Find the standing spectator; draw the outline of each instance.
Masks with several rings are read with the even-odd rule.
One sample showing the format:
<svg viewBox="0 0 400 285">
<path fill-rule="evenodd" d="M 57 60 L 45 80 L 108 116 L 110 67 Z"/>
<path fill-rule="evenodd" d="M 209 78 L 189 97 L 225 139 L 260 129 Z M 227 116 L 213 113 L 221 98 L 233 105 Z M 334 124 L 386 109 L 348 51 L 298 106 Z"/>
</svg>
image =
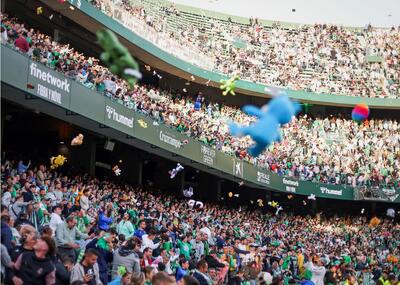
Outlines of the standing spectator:
<svg viewBox="0 0 400 285">
<path fill-rule="evenodd" d="M 139 226 L 137 230 L 135 230 L 134 236 L 138 237 L 141 241 L 143 235 L 147 234 L 146 233 L 145 230 L 146 226 L 146 222 L 143 220 L 142 219 L 139 223 Z"/>
<path fill-rule="evenodd" d="M 21 44 L 23 49 L 26 49 L 25 53 L 26 52 L 29 50 L 29 46 L 28 43 L 24 37 L 23 37 L 21 33 L 18 38 L 15 42 L 15 44 L 17 47 Z M 18 174 L 21 174 L 27 171 L 27 170 L 30 166 L 31 162 L 30 159 L 27 165 L 24 165 L 22 160 L 20 160 L 17 168 Z M 25 46 L 25 41 L 26 43 L 27 46 Z M 17 46 L 17 41 L 18 41 L 18 45 Z M 17 40 L 21 39 L 20 41 Z"/>
<path fill-rule="evenodd" d="M 25 184 L 24 190 L 25 188 L 25 192 L 23 192 L 24 200 L 24 202 L 29 202 L 34 201 L 34 194 L 36 190 L 36 186 L 35 185 L 31 185 L 29 184 L 31 183 L 27 182 Z"/>
<path fill-rule="evenodd" d="M 112 271 L 112 279 L 115 279 L 118 273 L 118 267 L 124 266 L 128 272 L 139 273 L 140 271 L 140 259 L 138 255 L 135 250 L 140 248 L 137 242 L 133 239 L 129 239 L 126 243 L 116 250 L 115 250 L 113 254 Z"/>
<path fill-rule="evenodd" d="M 89 285 L 103 285 L 100 279 L 99 270 L 98 266 L 97 261 L 99 254 L 97 250 L 93 248 L 89 248 L 85 253 L 83 260 L 79 263 L 75 264 L 71 272 L 71 281 L 70 279 L 71 284 L 76 281 L 82 281 Z"/>
<path fill-rule="evenodd" d="M 12 201 L 12 196 L 11 194 L 13 187 L 12 185 L 8 185 L 3 193 L 1 197 L 1 204 L 9 208 L 10 205 Z"/>
<path fill-rule="evenodd" d="M 104 284 L 108 284 L 108 264 L 112 262 L 113 256 L 112 252 L 113 248 L 113 243 L 116 236 L 116 231 L 113 229 L 111 229 L 100 238 L 95 238 L 87 244 L 86 249 L 95 248 L 99 254 L 98 255 L 97 263 L 99 268 L 100 281 Z"/>
<path fill-rule="evenodd" d="M 5 215 L 2 215 L 1 218 L 1 244 L 3 244 L 7 249 L 9 253 L 10 253 L 13 246 L 12 243 L 12 237 L 13 237 L 11 229 L 9 225 L 10 221 L 10 217 Z"/>
<path fill-rule="evenodd" d="M 110 211 L 106 210 L 107 211 L 100 211 L 98 221 L 98 225 L 99 229 L 104 231 L 108 231 L 113 221 L 113 218 L 108 216 L 111 216 Z"/>
<path fill-rule="evenodd" d="M 200 260 L 197 264 L 196 269 L 193 275 L 194 279 L 195 277 L 200 284 L 201 285 L 208 285 L 213 284 L 213 282 L 210 276 L 209 277 L 207 273 L 208 271 L 208 265 L 206 261 L 204 260 Z"/>
<path fill-rule="evenodd" d="M 305 266 L 312 274 L 312 276 L 311 281 L 315 283 L 315 285 L 324 285 L 324 279 L 326 271 L 326 268 L 323 266 L 322 261 L 319 257 L 314 257 L 314 262 L 309 258 L 310 261 L 309 262 L 305 264 Z"/>
<path fill-rule="evenodd" d="M 129 214 L 126 212 L 123 217 L 123 219 L 119 222 L 117 226 L 117 230 L 118 234 L 121 234 L 125 236 L 125 239 L 127 239 L 133 236 L 134 232 L 134 228 L 130 220 L 129 221 L 130 217 Z"/>
<path fill-rule="evenodd" d="M 11 204 L 10 208 L 9 206 L 10 212 L 10 216 L 15 220 L 19 218 L 21 212 L 23 212 L 26 207 L 30 202 L 24 202 L 24 196 L 22 195 L 18 195 L 16 198 L 15 202 Z"/>
<path fill-rule="evenodd" d="M 159 247 L 160 243 L 156 243 L 156 245 L 153 241 L 156 235 L 156 233 L 154 229 L 150 229 L 148 234 L 144 234 L 142 237 L 142 250 L 146 248 L 150 248 L 153 250 Z"/>
<path fill-rule="evenodd" d="M 49 238 L 42 238 L 37 241 L 34 247 L 34 252 L 26 252 L 20 255 L 14 265 L 16 271 L 16 275 L 12 279 L 14 284 L 35 285 L 33 284 L 50 285 L 55 285 L 55 268 L 49 256 L 53 256 L 55 253 L 55 249 L 54 242 Z"/>
<path fill-rule="evenodd" d="M 16 261 L 20 254 L 24 253 L 25 252 L 33 252 L 34 245 L 36 244 L 38 238 L 38 234 L 36 230 L 33 226 L 25 224 L 21 226 L 20 231 L 20 235 L 21 237 L 20 241 L 20 245 L 13 248 L 11 252 L 11 257 L 12 261 Z"/>
<path fill-rule="evenodd" d="M 63 223 L 63 221 L 61 217 L 62 209 L 60 205 L 58 205 L 53 207 L 53 212 L 52 212 L 50 217 L 50 221 L 49 225 L 53 232 L 53 235 L 55 235 L 57 228 L 58 225 Z"/>
<path fill-rule="evenodd" d="M 89 236 L 80 232 L 76 227 L 76 218 L 73 216 L 69 216 L 66 221 L 62 223 L 57 225 L 56 234 L 56 242 L 58 247 L 59 255 L 62 259 L 64 256 L 68 256 L 75 260 L 76 260 L 76 250 L 80 248 L 79 244 L 75 243 L 78 238 L 85 239 Z M 96 259 L 97 261 L 97 256 Z"/>
<path fill-rule="evenodd" d="M 180 282 L 180 281 L 184 276 L 188 275 L 189 261 L 184 258 L 179 261 L 180 268 L 179 266 L 176 272 L 175 276 L 176 282 Z"/>
<path fill-rule="evenodd" d="M 83 190 L 83 194 L 80 198 L 80 206 L 86 213 L 89 208 L 90 206 L 89 195 L 90 197 L 90 191 L 89 189 L 85 189 Z"/>
</svg>

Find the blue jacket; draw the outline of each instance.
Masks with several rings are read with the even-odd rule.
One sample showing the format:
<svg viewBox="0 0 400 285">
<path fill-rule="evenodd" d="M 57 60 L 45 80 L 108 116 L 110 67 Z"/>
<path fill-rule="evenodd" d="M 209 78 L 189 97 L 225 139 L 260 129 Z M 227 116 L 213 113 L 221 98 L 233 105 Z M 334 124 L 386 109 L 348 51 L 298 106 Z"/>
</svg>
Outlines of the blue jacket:
<svg viewBox="0 0 400 285">
<path fill-rule="evenodd" d="M 134 233 L 134 236 L 139 237 L 137 238 L 142 239 L 142 236 L 146 234 L 146 233 L 145 231 L 141 229 L 137 229 Z"/>
<path fill-rule="evenodd" d="M 1 242 L 7 249 L 10 254 L 12 247 L 12 242 L 11 244 L 12 238 L 12 232 L 9 226 L 5 223 L 1 222 Z"/>
<path fill-rule="evenodd" d="M 121 281 L 121 277 L 119 276 L 117 276 L 116 279 L 115 279 L 107 284 L 108 285 L 122 285 Z"/>
<path fill-rule="evenodd" d="M 180 267 L 178 267 L 176 271 L 176 282 L 179 282 L 184 276 L 188 274 L 188 272 Z"/>
<path fill-rule="evenodd" d="M 105 215 L 104 212 L 100 212 L 99 215 L 98 222 L 98 226 L 100 230 L 108 231 L 110 227 L 110 225 L 113 221 L 113 220 L 110 216 L 110 218 Z"/>
</svg>

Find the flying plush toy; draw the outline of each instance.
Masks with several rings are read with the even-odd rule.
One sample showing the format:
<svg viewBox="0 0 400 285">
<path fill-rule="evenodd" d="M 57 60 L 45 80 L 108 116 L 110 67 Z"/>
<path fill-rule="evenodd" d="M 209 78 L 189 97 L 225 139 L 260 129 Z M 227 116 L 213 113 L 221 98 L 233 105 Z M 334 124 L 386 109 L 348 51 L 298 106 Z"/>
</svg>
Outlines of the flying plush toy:
<svg viewBox="0 0 400 285">
<path fill-rule="evenodd" d="M 222 92 L 223 96 L 225 96 L 229 93 L 234 96 L 235 96 L 236 81 L 240 78 L 238 77 L 240 76 L 236 75 L 227 80 L 221 80 L 220 82 L 222 83 L 220 87 L 221 90 L 225 90 Z"/>
<path fill-rule="evenodd" d="M 369 225 L 371 227 L 375 227 L 379 225 L 381 221 L 380 220 L 380 219 L 376 217 L 372 217 L 374 218 L 371 218 Z"/>
<path fill-rule="evenodd" d="M 307 204 L 307 203 L 304 199 L 302 202 L 305 207 Z"/>
<path fill-rule="evenodd" d="M 175 177 L 178 173 L 184 169 L 184 167 L 179 163 L 177 163 L 177 166 L 175 168 L 168 172 L 170 175 L 170 179 L 176 178 Z"/>
<path fill-rule="evenodd" d="M 147 124 L 144 120 L 140 119 L 139 118 L 138 123 L 142 128 L 147 128 Z"/>
<path fill-rule="evenodd" d="M 276 211 L 275 214 L 276 215 L 278 215 L 281 210 L 282 210 L 284 209 L 280 206 L 279 206 Z"/>
<path fill-rule="evenodd" d="M 183 195 L 187 198 L 191 198 L 189 197 L 193 196 L 194 192 L 193 194 L 193 188 L 191 187 L 187 188 L 189 189 L 184 189 L 183 191 Z"/>
<path fill-rule="evenodd" d="M 289 200 L 293 198 L 293 195 L 288 195 L 287 197 Z"/>
<path fill-rule="evenodd" d="M 37 7 L 36 11 L 37 15 L 39 15 L 43 13 L 43 7 L 39 6 L 41 7 Z"/>
<path fill-rule="evenodd" d="M 116 165 L 111 169 L 113 170 L 115 175 L 118 176 L 120 176 L 121 172 L 122 172 L 121 169 L 119 169 L 118 165 Z"/>
<path fill-rule="evenodd" d="M 228 195 L 229 198 L 232 198 L 233 197 L 233 193 L 231 192 L 229 192 Z"/>
<path fill-rule="evenodd" d="M 141 79 L 142 75 L 139 71 L 139 65 L 134 59 L 129 52 L 127 48 L 120 43 L 116 35 L 111 31 L 107 29 L 103 28 L 96 32 L 97 38 L 99 43 L 103 50 L 100 57 L 102 61 L 106 63 L 110 69 L 111 73 L 115 74 L 122 78 L 126 80 L 132 89 L 137 81 L 137 79 Z"/>
<path fill-rule="evenodd" d="M 312 194 L 308 196 L 308 199 L 311 200 L 316 200 L 316 198 L 315 194 Z"/>
<path fill-rule="evenodd" d="M 51 165 L 50 167 L 51 169 L 55 169 L 61 166 L 67 161 L 66 157 L 62 155 L 59 155 L 55 157 L 51 157 L 50 160 Z"/>
<path fill-rule="evenodd" d="M 278 202 L 273 201 L 269 201 L 268 204 L 270 206 L 274 208 L 278 208 L 279 206 Z"/>
<path fill-rule="evenodd" d="M 387 217 L 392 218 L 396 217 L 395 216 L 395 210 L 392 208 L 388 208 L 386 213 Z"/>
<path fill-rule="evenodd" d="M 264 207 L 263 200 L 262 199 L 258 199 L 257 202 L 258 206 L 260 207 Z"/>
<path fill-rule="evenodd" d="M 361 214 L 364 214 L 365 210 L 363 207 L 361 210 Z"/>
<path fill-rule="evenodd" d="M 352 111 L 352 119 L 357 122 L 361 122 L 366 120 L 368 117 L 370 112 L 369 107 L 365 104 L 357 104 Z"/>
<path fill-rule="evenodd" d="M 245 184 L 243 183 L 245 182 L 241 181 L 239 182 L 238 183 L 239 187 L 243 186 Z"/>
<path fill-rule="evenodd" d="M 77 135 L 79 136 L 74 137 L 71 142 L 71 146 L 75 146 L 82 145 L 84 136 L 82 136 L 84 135 L 80 133 L 80 134 Z"/>
<path fill-rule="evenodd" d="M 280 130 L 279 129 L 280 125 L 289 123 L 294 115 L 296 115 L 300 109 L 300 105 L 292 103 L 287 95 L 283 95 L 278 97 L 273 98 L 267 106 L 263 106 L 263 109 L 248 105 L 243 107 L 243 111 L 249 115 L 255 116 L 259 118 L 254 124 L 244 127 L 240 127 L 236 124 L 231 122 L 229 125 L 231 135 L 240 137 L 248 135 L 255 141 L 255 145 L 249 149 L 249 153 L 253 156 L 256 157 L 268 146 L 275 141 L 281 142 Z"/>
<path fill-rule="evenodd" d="M 204 203 L 200 201 L 190 200 L 189 199 L 188 204 L 191 208 L 200 209 L 202 209 L 204 207 Z"/>
</svg>

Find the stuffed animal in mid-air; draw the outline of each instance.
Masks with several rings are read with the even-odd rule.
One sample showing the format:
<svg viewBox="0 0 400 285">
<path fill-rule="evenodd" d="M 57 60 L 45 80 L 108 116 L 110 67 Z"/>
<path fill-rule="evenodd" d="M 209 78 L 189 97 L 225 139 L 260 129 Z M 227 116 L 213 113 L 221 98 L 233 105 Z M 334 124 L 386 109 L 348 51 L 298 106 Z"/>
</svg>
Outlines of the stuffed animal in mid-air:
<svg viewBox="0 0 400 285">
<path fill-rule="evenodd" d="M 117 166 L 119 165 L 115 165 L 112 169 L 114 173 L 116 176 L 120 176 L 121 172 L 122 172 L 121 169 Z"/>
<path fill-rule="evenodd" d="M 237 94 L 235 94 L 236 82 L 239 78 L 239 77 L 240 76 L 236 75 L 227 80 L 221 80 L 220 82 L 222 83 L 220 87 L 221 90 L 225 90 L 221 93 L 225 96 L 229 93 L 234 96 Z"/>
<path fill-rule="evenodd" d="M 281 96 L 273 98 L 268 105 L 264 106 L 261 109 L 257 107 L 248 105 L 243 107 L 243 111 L 249 115 L 259 117 L 258 121 L 249 126 L 244 127 L 240 127 L 236 124 L 231 122 L 229 125 L 231 135 L 241 137 L 248 135 L 255 141 L 255 145 L 250 148 L 249 152 L 253 157 L 257 157 L 265 148 L 275 141 L 280 142 L 281 140 L 280 129 L 280 125 L 289 123 L 294 115 L 296 115 L 300 110 L 300 105 L 298 104 L 292 103 L 287 95 L 281 95 Z"/>
<path fill-rule="evenodd" d="M 84 135 L 80 133 L 80 134 L 77 135 L 79 136 L 74 137 L 71 142 L 71 146 L 73 146 L 82 145 L 84 136 L 82 136 Z"/>
<path fill-rule="evenodd" d="M 67 161 L 66 157 L 62 155 L 59 155 L 55 157 L 51 157 L 50 160 L 51 165 L 50 167 L 51 169 L 55 169 L 61 166 Z"/>
<path fill-rule="evenodd" d="M 131 55 L 126 47 L 120 43 L 117 37 L 113 32 L 108 29 L 103 28 L 95 32 L 99 43 L 103 50 L 100 57 L 103 62 L 107 64 L 111 72 L 126 80 L 131 88 L 135 85 L 138 79 L 141 79 L 142 75 L 139 71 L 139 65 Z"/>
<path fill-rule="evenodd" d="M 177 163 L 177 166 L 175 168 L 168 172 L 170 174 L 170 178 L 172 179 L 175 178 L 175 177 L 178 173 L 184 169 L 184 167 L 179 163 Z"/>
<path fill-rule="evenodd" d="M 278 215 L 281 210 L 283 210 L 283 209 L 280 205 L 276 210 L 275 215 Z"/>
<path fill-rule="evenodd" d="M 310 194 L 307 198 L 310 200 L 316 200 L 316 198 L 315 194 Z"/>
<path fill-rule="evenodd" d="M 193 196 L 194 192 L 193 194 L 193 188 L 191 187 L 187 188 L 189 189 L 184 189 L 183 191 L 183 195 L 187 198 L 191 198 L 189 197 Z"/>
<path fill-rule="evenodd" d="M 270 206 L 274 208 L 280 207 L 279 206 L 278 202 L 273 201 L 269 201 L 268 204 Z"/>
<path fill-rule="evenodd" d="M 204 207 L 204 203 L 200 201 L 190 200 L 189 199 L 188 204 L 191 208 L 200 209 L 202 209 Z"/>
</svg>

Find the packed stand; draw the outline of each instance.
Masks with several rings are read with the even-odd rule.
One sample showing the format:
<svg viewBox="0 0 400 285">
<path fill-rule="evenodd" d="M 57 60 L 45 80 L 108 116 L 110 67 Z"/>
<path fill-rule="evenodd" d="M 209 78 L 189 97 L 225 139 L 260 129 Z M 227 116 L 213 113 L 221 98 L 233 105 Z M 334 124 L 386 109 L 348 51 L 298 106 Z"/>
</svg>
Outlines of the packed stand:
<svg viewBox="0 0 400 285">
<path fill-rule="evenodd" d="M 51 171 L 44 165 L 35 166 L 31 162 L 10 160 L 1 164 L 1 239 L 2 279 L 5 284 L 96 284 L 128 285 L 141 284 L 199 284 L 203 285 L 220 284 L 364 284 L 399 284 L 400 262 L 400 248 L 399 243 L 400 225 L 392 219 L 369 219 L 365 216 L 344 217 L 335 215 L 297 216 L 284 213 L 277 215 L 269 213 L 262 209 L 235 209 L 205 203 L 204 208 L 192 208 L 187 201 L 158 192 L 148 192 L 143 189 L 78 175 L 71 176 Z"/>
<path fill-rule="evenodd" d="M 318 93 L 325 93 L 354 96 L 388 98 L 400 98 L 400 26 L 389 29 L 380 29 L 369 26 L 364 29 L 350 29 L 338 26 L 321 24 L 284 28 L 278 22 L 271 27 L 264 26 L 256 19 L 251 18 L 248 25 L 211 18 L 199 15 L 195 16 L 177 10 L 175 6 L 167 7 L 153 1 L 141 0 L 130 1 L 126 0 L 91 0 L 90 2 L 105 13 L 112 17 L 111 11 L 117 7 L 122 8 L 136 18 L 141 20 L 163 36 L 171 38 L 183 46 L 190 46 L 201 51 L 215 62 L 215 71 L 225 74 L 239 74 L 242 79 L 273 86 L 279 86 L 295 90 L 303 90 Z"/>
<path fill-rule="evenodd" d="M 400 167 L 400 126 L 396 120 L 370 120 L 360 125 L 341 116 L 326 118 L 311 118 L 306 115 L 298 117 L 282 129 L 283 142 L 273 144 L 262 154 L 255 159 L 246 152 L 253 142 L 249 137 L 238 138 L 230 136 L 226 122 L 233 121 L 246 125 L 256 120 L 246 115 L 237 108 L 208 101 L 200 94 L 194 99 L 179 90 L 171 93 L 147 85 L 137 86 L 130 90 L 127 83 L 113 75 L 93 57 L 88 58 L 69 46 L 53 42 L 51 38 L 34 29 L 29 29 L 15 19 L 9 19 L 3 15 L 2 38 L 4 43 L 13 45 L 22 52 L 73 79 L 91 89 L 100 92 L 126 106 L 147 115 L 184 134 L 195 138 L 209 146 L 248 161 L 253 164 L 266 168 L 277 174 L 310 181 L 334 184 L 344 184 L 354 186 L 371 186 L 400 187 L 400 175 L 398 171 Z M 195 100 L 203 104 L 198 111 L 194 107 Z"/>
</svg>

